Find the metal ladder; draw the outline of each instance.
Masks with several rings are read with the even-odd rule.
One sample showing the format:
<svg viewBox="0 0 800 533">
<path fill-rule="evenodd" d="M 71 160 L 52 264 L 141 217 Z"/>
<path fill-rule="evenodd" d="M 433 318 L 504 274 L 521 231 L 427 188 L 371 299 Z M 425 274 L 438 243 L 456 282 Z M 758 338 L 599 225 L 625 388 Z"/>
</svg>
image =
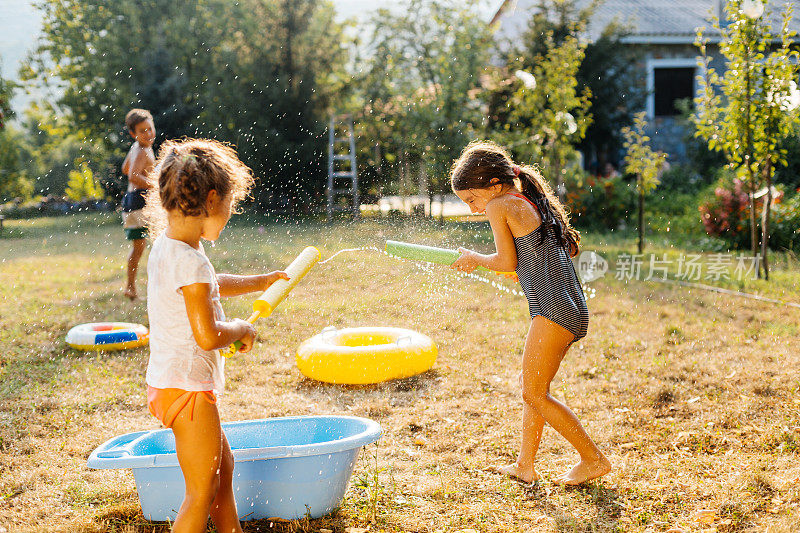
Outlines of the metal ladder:
<svg viewBox="0 0 800 533">
<path fill-rule="evenodd" d="M 360 213 L 360 204 L 355 149 L 355 141 L 352 115 L 331 115 L 329 127 L 328 166 L 327 195 L 327 217 L 328 221 L 332 220 L 334 213 L 351 211 L 354 218 L 358 218 Z M 348 207 L 337 205 L 337 199 L 347 196 L 352 196 L 352 205 Z M 349 170 L 337 169 L 336 161 L 349 161 Z M 348 153 L 339 153 L 336 146 L 347 142 Z M 337 126 L 339 126 L 339 133 L 337 136 Z"/>
</svg>

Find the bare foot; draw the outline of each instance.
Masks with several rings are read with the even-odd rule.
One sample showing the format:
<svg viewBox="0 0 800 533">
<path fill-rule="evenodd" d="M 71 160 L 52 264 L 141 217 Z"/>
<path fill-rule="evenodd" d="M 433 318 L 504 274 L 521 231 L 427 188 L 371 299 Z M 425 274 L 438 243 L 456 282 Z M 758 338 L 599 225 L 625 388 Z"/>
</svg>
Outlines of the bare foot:
<svg viewBox="0 0 800 533">
<path fill-rule="evenodd" d="M 611 463 L 602 455 L 600 459 L 593 461 L 588 461 L 582 460 L 577 464 L 568 472 L 553 480 L 554 482 L 566 485 L 578 485 L 591 480 L 602 476 L 611 471 Z"/>
<path fill-rule="evenodd" d="M 132 301 L 136 300 L 139 297 L 135 288 L 127 287 L 124 292 L 124 295 Z"/>
<path fill-rule="evenodd" d="M 516 462 L 506 465 L 494 465 L 488 467 L 484 470 L 505 475 L 525 483 L 531 483 L 539 480 L 539 476 L 534 467 L 521 468 Z"/>
</svg>

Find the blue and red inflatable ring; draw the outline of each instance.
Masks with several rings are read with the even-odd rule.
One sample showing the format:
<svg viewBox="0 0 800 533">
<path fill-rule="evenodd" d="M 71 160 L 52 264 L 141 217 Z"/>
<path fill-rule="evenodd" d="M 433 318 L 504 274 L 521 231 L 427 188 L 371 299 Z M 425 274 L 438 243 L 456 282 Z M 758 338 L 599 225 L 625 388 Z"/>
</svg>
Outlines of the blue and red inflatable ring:
<svg viewBox="0 0 800 533">
<path fill-rule="evenodd" d="M 76 326 L 69 330 L 66 337 L 67 344 L 71 347 L 80 350 L 87 350 L 108 351 L 134 348 L 148 344 L 149 329 L 141 324 L 117 322 L 105 322 L 103 323 L 89 323 Z"/>
</svg>

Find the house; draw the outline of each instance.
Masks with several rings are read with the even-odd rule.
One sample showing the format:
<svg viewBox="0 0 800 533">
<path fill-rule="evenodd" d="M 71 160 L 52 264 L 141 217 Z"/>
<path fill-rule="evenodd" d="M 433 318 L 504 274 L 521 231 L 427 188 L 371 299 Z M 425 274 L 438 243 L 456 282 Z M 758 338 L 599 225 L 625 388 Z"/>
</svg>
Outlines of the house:
<svg viewBox="0 0 800 533">
<path fill-rule="evenodd" d="M 616 20 L 629 28 L 629 32 L 621 41 L 629 46 L 636 47 L 642 59 L 641 74 L 647 87 L 646 111 L 650 126 L 649 131 L 654 147 L 667 153 L 672 161 L 679 162 L 686 158 L 686 149 L 683 142 L 685 130 L 680 121 L 676 101 L 693 97 L 698 89 L 697 76 L 702 74 L 698 66 L 698 49 L 694 44 L 699 26 L 707 28 L 703 35 L 709 38 L 708 54 L 712 59 L 711 66 L 720 73 L 725 67 L 718 46 L 720 34 L 712 28 L 712 16 L 725 20 L 723 9 L 726 0 L 605 0 L 597 8 L 590 21 L 586 36 L 590 41 L 597 38 L 609 23 Z M 512 41 L 526 30 L 532 11 L 538 8 L 542 0 L 505 0 L 495 14 L 492 23 L 499 23 L 499 33 Z M 774 32 L 780 31 L 780 15 L 788 1 L 782 0 L 769 0 L 767 10 Z M 790 29 L 800 32 L 800 20 L 800 15 L 793 18 Z M 589 0 L 576 0 L 577 7 L 582 8 L 590 4 Z"/>
</svg>

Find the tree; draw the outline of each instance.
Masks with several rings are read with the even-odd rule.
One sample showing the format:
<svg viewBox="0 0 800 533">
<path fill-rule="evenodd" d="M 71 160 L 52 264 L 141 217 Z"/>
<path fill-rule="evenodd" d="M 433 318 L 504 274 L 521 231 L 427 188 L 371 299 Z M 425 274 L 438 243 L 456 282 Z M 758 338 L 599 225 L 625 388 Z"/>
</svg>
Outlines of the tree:
<svg viewBox="0 0 800 533">
<path fill-rule="evenodd" d="M 29 157 L 30 149 L 23 134 L 11 125 L 6 125 L 0 132 L 0 204 L 16 198 L 28 198 L 33 189 L 30 171 L 26 162 Z"/>
<path fill-rule="evenodd" d="M 96 179 L 88 164 L 85 161 L 75 160 L 76 168 L 69 172 L 69 181 L 65 193 L 67 197 L 75 201 L 95 200 L 103 197 L 103 191 Z"/>
<path fill-rule="evenodd" d="M 64 90 L 58 104 L 62 110 L 70 113 L 77 126 L 87 129 L 91 138 L 104 143 L 110 149 L 123 149 L 130 141 L 124 129 L 124 116 L 131 107 L 146 107 L 152 112 L 159 132 L 169 138 L 196 133 L 191 121 L 211 66 L 212 50 L 221 45 L 226 33 L 222 20 L 231 20 L 234 9 L 221 0 L 207 0 L 200 2 L 161 2 L 157 0 L 101 0 L 97 2 L 84 2 L 80 0 L 41 0 L 36 4 L 44 21 L 38 47 L 22 67 L 21 76 L 30 83 L 44 83 L 54 77 Z"/>
<path fill-rule="evenodd" d="M 2 131 L 8 119 L 13 118 L 13 112 L 10 103 L 13 93 L 14 86 L 12 84 L 0 77 L 0 131 Z"/>
<path fill-rule="evenodd" d="M 381 148 L 390 159 L 402 167 L 418 161 L 429 181 L 428 192 L 431 199 L 437 193 L 442 197 L 449 189 L 448 170 L 463 148 L 474 136 L 483 119 L 480 102 L 477 97 L 480 90 L 480 78 L 489 60 L 491 33 L 477 11 L 475 2 L 462 3 L 453 1 L 410 0 L 401 10 L 380 9 L 370 24 L 375 28 L 369 46 L 372 52 L 362 68 L 364 74 L 357 79 L 364 105 L 363 119 L 369 128 L 380 136 Z"/>
<path fill-rule="evenodd" d="M 756 212 L 756 193 L 763 183 L 767 184 L 763 206 L 759 275 L 769 278 L 769 266 L 767 258 L 770 210 L 773 197 L 772 180 L 776 166 L 786 162 L 786 150 L 781 141 L 791 134 L 799 119 L 795 109 L 800 100 L 796 85 L 798 52 L 793 49 L 793 32 L 788 29 L 792 16 L 792 6 L 787 4 L 784 12 L 777 47 L 770 25 L 770 17 L 764 14 L 764 5 L 758 0 L 728 0 L 725 9 L 729 24 L 723 25 L 714 19 L 714 27 L 721 35 L 720 50 L 725 59 L 725 72 L 721 75 L 712 68 L 707 53 L 708 38 L 704 36 L 705 28 L 698 28 L 697 43 L 702 55 L 701 62 L 706 75 L 699 77 L 700 93 L 696 99 L 697 114 L 693 118 L 697 136 L 705 139 L 711 149 L 723 152 L 730 166 L 740 170 L 746 182 L 750 201 L 750 232 L 751 252 L 756 259 L 759 255 Z"/>
<path fill-rule="evenodd" d="M 641 53 L 639 48 L 623 44 L 622 40 L 627 34 L 627 29 L 616 22 L 612 22 L 605 28 L 597 39 L 587 45 L 584 58 L 576 75 L 579 88 L 586 87 L 590 90 L 590 107 L 592 114 L 592 121 L 588 125 L 585 137 L 578 146 L 585 155 L 587 162 L 595 161 L 601 170 L 607 162 L 617 163 L 617 155 L 623 144 L 621 129 L 634 123 L 634 111 L 645 107 L 646 93 L 641 74 Z"/>
<path fill-rule="evenodd" d="M 576 74 L 584 55 L 585 46 L 574 36 L 568 35 L 557 45 L 552 34 L 544 38 L 549 44 L 546 54 L 536 65 L 532 74 L 524 71 L 517 71 L 517 76 L 521 81 L 509 101 L 510 110 L 507 122 L 499 135 L 523 160 L 530 162 L 542 162 L 542 174 L 556 185 L 556 192 L 563 201 L 566 190 L 564 184 L 568 163 L 578 161 L 578 154 L 575 146 L 585 135 L 591 116 L 588 112 L 590 101 L 590 90 L 585 87 L 579 92 Z"/>
<path fill-rule="evenodd" d="M 575 75 L 579 92 L 589 88 L 592 121 L 588 124 L 585 137 L 576 144 L 585 155 L 587 164 L 595 163 L 601 168 L 607 162 L 617 163 L 616 155 L 622 146 L 621 128 L 632 124 L 634 110 L 644 107 L 646 92 L 640 74 L 641 53 L 638 48 L 626 45 L 622 41 L 629 29 L 615 20 L 599 31 L 593 27 L 594 39 L 586 44 L 583 58 Z M 590 23 L 596 10 L 603 0 L 580 1 L 572 0 L 540 0 L 531 11 L 526 30 L 517 42 L 510 43 L 507 59 L 511 71 L 518 69 L 531 72 L 553 46 L 560 46 L 568 36 L 586 42 Z M 494 129 L 500 129 L 507 120 L 508 102 L 511 92 L 504 86 L 490 101 L 490 121 L 500 125 L 489 125 Z"/>
<path fill-rule="evenodd" d="M 88 134 L 87 143 L 100 142 L 119 157 L 130 141 L 122 123 L 125 113 L 134 106 L 151 110 L 160 137 L 209 136 L 236 145 L 241 158 L 262 178 L 255 194 L 262 205 L 284 202 L 289 207 L 297 206 L 299 197 L 322 184 L 324 143 L 320 134 L 335 86 L 331 79 L 341 75 L 345 60 L 343 25 L 334 21 L 332 5 L 321 0 L 204 0 L 196 2 L 163 2 L 156 0 L 102 0 L 90 3 L 77 0 L 39 0 L 44 21 L 41 42 L 22 72 L 31 84 L 57 77 L 64 89 L 58 107 Z"/>
<path fill-rule="evenodd" d="M 228 29 L 237 38 L 228 44 L 225 52 L 215 56 L 213 68 L 209 72 L 209 94 L 199 118 L 216 138 L 236 144 L 243 160 L 252 167 L 256 175 L 265 178 L 254 192 L 258 204 L 295 211 L 322 197 L 327 169 L 325 130 L 329 113 L 336 104 L 350 79 L 345 70 L 348 54 L 345 24 L 337 22 L 332 4 L 318 0 L 243 0 L 241 15 L 232 21 Z"/>
<path fill-rule="evenodd" d="M 32 191 L 32 186 L 29 171 L 25 163 L 29 150 L 25 137 L 22 133 L 15 128 L 7 124 L 7 120 L 15 116 L 9 102 L 13 95 L 14 85 L 0 77 L 0 204 L 14 198 L 27 198 Z"/>
<path fill-rule="evenodd" d="M 657 187 L 661 171 L 666 161 L 666 155 L 662 152 L 653 150 L 649 145 L 650 138 L 644 133 L 647 124 L 644 111 L 635 116 L 633 127 L 625 127 L 622 131 L 625 141 L 626 154 L 624 159 L 625 163 L 625 171 L 636 176 L 636 186 L 638 197 L 638 253 L 642 254 L 644 247 L 644 235 L 645 231 L 644 210 L 645 196 Z"/>
<path fill-rule="evenodd" d="M 86 130 L 78 127 L 72 117 L 59 114 L 56 108 L 46 103 L 33 103 L 25 112 L 21 121 L 21 126 L 26 148 L 21 156 L 25 167 L 33 185 L 35 194 L 63 196 L 69 180 L 69 172 L 74 166 L 76 160 L 85 161 L 95 175 L 101 182 L 108 196 L 119 198 L 122 192 L 117 175 L 119 165 L 110 168 L 106 163 L 109 159 L 109 153 L 104 143 L 89 140 L 91 134 Z"/>
</svg>

